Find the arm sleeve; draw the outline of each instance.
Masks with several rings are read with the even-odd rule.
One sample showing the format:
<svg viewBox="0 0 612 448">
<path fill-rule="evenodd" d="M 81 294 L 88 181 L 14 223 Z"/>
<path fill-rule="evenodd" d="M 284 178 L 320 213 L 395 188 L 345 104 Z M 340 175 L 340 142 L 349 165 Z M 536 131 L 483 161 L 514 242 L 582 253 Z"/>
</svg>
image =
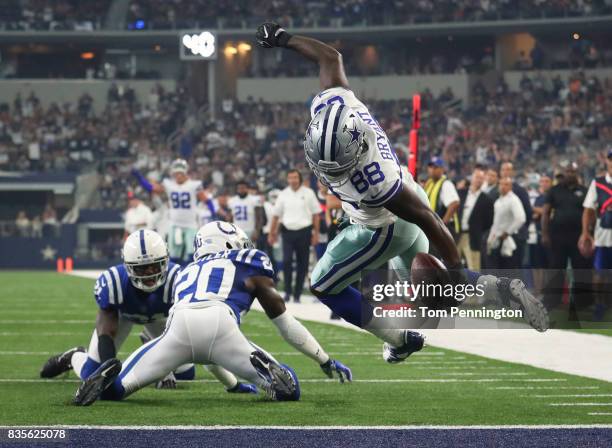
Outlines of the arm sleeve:
<svg viewBox="0 0 612 448">
<path fill-rule="evenodd" d="M 309 208 L 312 215 L 316 215 L 320 213 L 322 211 L 321 206 L 313 190 L 309 189 Z"/>
<path fill-rule="evenodd" d="M 94 286 L 94 296 L 97 304 L 100 309 L 106 310 L 110 310 L 115 309 L 112 303 L 114 300 L 114 292 L 111 277 L 110 279 L 111 274 L 107 271 L 104 271 L 98 278 Z"/>
<path fill-rule="evenodd" d="M 589 186 L 587 193 L 583 202 L 583 207 L 586 208 L 590 208 L 596 210 L 597 210 L 597 195 L 595 181 L 594 179 Z"/>
<path fill-rule="evenodd" d="M 442 184 L 441 198 L 442 202 L 445 207 L 448 207 L 451 203 L 459 201 L 459 197 L 456 189 L 454 185 L 451 181 L 447 180 Z"/>
<path fill-rule="evenodd" d="M 283 201 L 283 197 L 281 193 L 277 199 L 273 207 L 272 211 L 272 215 L 281 218 L 284 208 Z"/>
<path fill-rule="evenodd" d="M 311 333 L 286 310 L 284 313 L 271 320 L 275 324 L 284 340 L 294 347 L 297 350 L 320 364 L 326 363 L 330 358 Z"/>
</svg>

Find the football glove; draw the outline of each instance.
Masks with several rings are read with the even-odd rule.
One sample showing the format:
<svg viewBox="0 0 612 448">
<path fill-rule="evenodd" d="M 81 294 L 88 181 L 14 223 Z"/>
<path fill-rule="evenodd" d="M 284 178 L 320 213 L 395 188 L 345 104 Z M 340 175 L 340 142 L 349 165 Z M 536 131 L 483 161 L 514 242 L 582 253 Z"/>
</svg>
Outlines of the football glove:
<svg viewBox="0 0 612 448">
<path fill-rule="evenodd" d="M 258 392 L 257 388 L 254 384 L 244 383 L 238 382 L 233 388 L 227 389 L 225 390 L 229 393 L 246 394 L 257 394 Z"/>
<path fill-rule="evenodd" d="M 342 384 L 345 382 L 345 379 L 350 382 L 352 381 L 352 374 L 351 369 L 340 362 L 336 360 L 330 358 L 326 363 L 319 365 L 323 371 L 329 378 L 334 378 L 334 371 Z"/>
<path fill-rule="evenodd" d="M 176 380 L 174 374 L 171 372 L 165 377 L 156 383 L 156 388 L 159 389 L 176 389 Z"/>
<path fill-rule="evenodd" d="M 259 45 L 264 48 L 282 47 L 286 47 L 288 42 L 292 35 L 287 32 L 276 23 L 270 22 L 265 22 L 259 26 L 256 32 L 256 39 Z"/>
</svg>

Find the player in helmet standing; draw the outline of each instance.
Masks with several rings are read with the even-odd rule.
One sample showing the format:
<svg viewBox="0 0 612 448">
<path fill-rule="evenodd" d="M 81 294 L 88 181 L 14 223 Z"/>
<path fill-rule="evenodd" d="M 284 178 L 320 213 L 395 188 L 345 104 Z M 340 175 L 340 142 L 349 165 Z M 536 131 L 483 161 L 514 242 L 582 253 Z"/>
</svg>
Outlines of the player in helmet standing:
<svg viewBox="0 0 612 448">
<path fill-rule="evenodd" d="M 202 182 L 188 177 L 188 163 L 182 159 L 177 159 L 172 162 L 169 170 L 171 178 L 164 178 L 161 183 L 147 180 L 138 170 L 134 169 L 132 173 L 138 180 L 141 186 L 148 191 L 157 194 L 161 194 L 165 192 L 168 198 L 170 227 L 168 233 L 168 244 L 171 261 L 183 265 L 188 264 L 192 257 L 192 243 L 198 228 L 198 217 L 197 202 L 199 201 L 209 207 L 211 216 L 216 215 L 213 201 L 208 197 L 203 188 Z"/>
</svg>

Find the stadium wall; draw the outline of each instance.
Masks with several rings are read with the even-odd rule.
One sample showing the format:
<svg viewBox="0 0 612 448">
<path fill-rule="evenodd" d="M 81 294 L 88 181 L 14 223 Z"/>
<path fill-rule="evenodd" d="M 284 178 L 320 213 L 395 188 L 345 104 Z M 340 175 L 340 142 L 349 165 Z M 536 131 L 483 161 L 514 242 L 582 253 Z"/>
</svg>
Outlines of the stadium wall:
<svg viewBox="0 0 612 448">
<path fill-rule="evenodd" d="M 167 90 L 175 91 L 176 81 L 167 79 L 163 80 L 85 80 L 69 79 L 63 80 L 13 79 L 11 80 L 0 80 L 0 91 L 2 95 L 3 101 L 11 101 L 20 93 L 23 98 L 27 98 L 32 91 L 40 100 L 43 106 L 47 107 L 51 103 L 55 102 L 59 104 L 66 102 L 76 104 L 80 96 L 87 93 L 94 99 L 93 107 L 96 112 L 102 111 L 106 104 L 108 91 L 113 84 L 120 86 L 133 88 L 138 98 L 142 100 L 147 98 L 153 86 L 159 83 Z"/>
<path fill-rule="evenodd" d="M 466 101 L 468 100 L 469 86 L 469 76 L 465 74 L 437 74 L 418 76 L 386 76 L 364 77 L 351 77 L 349 72 L 349 79 L 352 89 L 361 97 L 382 100 L 396 100 L 401 97 L 410 98 L 414 92 L 421 91 L 427 88 L 436 96 L 450 86 L 457 98 Z M 272 102 L 304 102 L 320 91 L 318 78 L 310 77 L 300 78 L 240 78 L 237 82 L 237 96 L 240 101 L 245 101 L 250 97 L 256 100 L 261 99 Z"/>
</svg>

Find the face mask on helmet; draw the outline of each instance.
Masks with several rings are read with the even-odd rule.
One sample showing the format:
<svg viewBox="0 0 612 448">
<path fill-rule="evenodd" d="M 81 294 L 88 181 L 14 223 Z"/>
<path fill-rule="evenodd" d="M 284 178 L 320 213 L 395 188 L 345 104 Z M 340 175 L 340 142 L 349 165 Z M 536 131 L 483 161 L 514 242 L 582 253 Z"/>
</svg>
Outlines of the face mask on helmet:
<svg viewBox="0 0 612 448">
<path fill-rule="evenodd" d="M 168 267 L 169 258 L 166 244 L 159 234 L 150 230 L 139 230 L 129 235 L 124 244 L 122 254 L 124 265 L 133 286 L 145 292 L 152 292 L 164 284 L 166 280 Z"/>
<path fill-rule="evenodd" d="M 166 256 L 165 258 L 144 264 L 130 263 L 124 262 L 128 274 L 133 285 L 137 288 L 146 292 L 151 292 L 163 285 L 166 279 L 168 263 L 168 259 Z"/>
<path fill-rule="evenodd" d="M 365 124 L 353 110 L 341 104 L 333 104 L 321 109 L 309 124 L 304 141 L 305 158 L 310 167 L 323 184 L 332 188 L 337 188 L 348 182 L 354 173 L 363 155 L 368 148 L 365 136 L 367 128 Z"/>
</svg>

